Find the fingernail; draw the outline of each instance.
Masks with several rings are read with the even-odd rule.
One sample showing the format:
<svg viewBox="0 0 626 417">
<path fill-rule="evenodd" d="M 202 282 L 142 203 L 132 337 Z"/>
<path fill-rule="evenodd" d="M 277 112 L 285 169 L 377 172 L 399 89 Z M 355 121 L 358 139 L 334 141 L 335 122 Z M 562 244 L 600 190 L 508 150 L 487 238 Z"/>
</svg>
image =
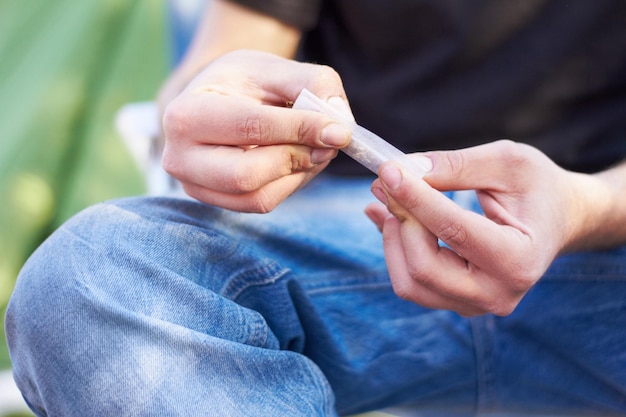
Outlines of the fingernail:
<svg viewBox="0 0 626 417">
<path fill-rule="evenodd" d="M 431 171 L 432 171 L 433 165 L 432 160 L 429 158 L 424 156 L 418 155 L 410 155 L 410 159 L 418 168 L 423 174 L 425 174 Z"/>
<path fill-rule="evenodd" d="M 327 162 L 333 159 L 337 154 L 337 150 L 335 149 L 319 148 L 315 148 L 311 154 L 311 162 L 316 165 Z"/>
<path fill-rule="evenodd" d="M 388 189 L 393 190 L 397 189 L 400 185 L 402 181 L 402 174 L 398 168 L 392 163 L 386 165 L 381 169 L 380 174 L 380 179 Z"/>
<path fill-rule="evenodd" d="M 372 187 L 372 192 L 377 199 L 381 202 L 386 205 L 388 204 L 388 200 L 386 195 L 384 191 L 379 187 Z"/>
<path fill-rule="evenodd" d="M 417 154 L 407 154 L 403 159 L 399 160 L 404 168 L 408 169 L 411 173 L 417 175 L 420 179 L 429 172 L 432 171 L 433 165 L 432 160 L 428 157 Z"/>
<path fill-rule="evenodd" d="M 321 135 L 321 142 L 326 145 L 332 147 L 339 147 L 344 146 L 348 142 L 349 136 L 349 132 L 347 128 L 337 123 L 331 123 L 323 128 Z"/>
</svg>

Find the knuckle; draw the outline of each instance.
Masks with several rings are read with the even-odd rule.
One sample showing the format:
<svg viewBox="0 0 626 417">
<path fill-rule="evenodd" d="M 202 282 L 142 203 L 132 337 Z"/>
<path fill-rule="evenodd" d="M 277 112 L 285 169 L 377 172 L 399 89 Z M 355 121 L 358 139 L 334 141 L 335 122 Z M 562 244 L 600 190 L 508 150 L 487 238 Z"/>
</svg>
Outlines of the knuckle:
<svg viewBox="0 0 626 417">
<path fill-rule="evenodd" d="M 511 290 L 516 293 L 528 291 L 535 281 L 534 274 L 524 270 L 510 275 L 513 277 L 508 280 L 508 285 Z"/>
<path fill-rule="evenodd" d="M 163 151 L 161 160 L 161 164 L 164 170 L 169 174 L 179 179 L 183 171 L 183 165 L 181 164 L 176 152 L 173 151 L 171 146 L 166 145 Z"/>
<path fill-rule="evenodd" d="M 406 265 L 408 274 L 414 282 L 429 288 L 432 284 L 433 279 L 431 274 L 425 273 L 423 266 L 420 263 L 408 260 Z"/>
<path fill-rule="evenodd" d="M 305 170 L 309 167 L 306 161 L 301 158 L 299 158 L 297 154 L 293 153 L 289 153 L 289 171 L 292 173 L 299 172 Z"/>
<path fill-rule="evenodd" d="M 541 277 L 545 271 L 535 260 L 540 258 L 539 254 L 535 256 L 533 255 L 522 257 L 513 257 L 508 260 L 506 269 L 504 273 L 507 278 L 507 285 L 509 289 L 515 293 L 526 293 L 537 281 Z"/>
<path fill-rule="evenodd" d="M 444 152 L 443 155 L 444 155 L 443 162 L 446 166 L 452 177 L 457 177 L 463 174 L 465 163 L 465 158 L 463 153 L 459 151 L 453 151 L 449 152 Z"/>
<path fill-rule="evenodd" d="M 514 312 L 528 289 L 522 290 L 518 290 L 507 287 L 502 293 L 494 294 L 483 306 L 487 313 L 493 314 L 497 316 L 508 316 Z"/>
<path fill-rule="evenodd" d="M 507 300 L 496 305 L 488 309 L 487 312 L 493 314 L 497 316 L 504 317 L 508 316 L 513 313 L 519 302 L 512 300 Z"/>
<path fill-rule="evenodd" d="M 315 64 L 306 64 L 310 66 L 310 77 L 306 87 L 310 90 L 317 93 L 324 92 L 328 95 L 344 95 L 343 84 L 341 77 L 335 69 L 327 65 Z"/>
<path fill-rule="evenodd" d="M 283 155 L 284 164 L 285 168 L 282 173 L 282 175 L 288 175 L 292 173 L 300 172 L 308 170 L 316 166 L 311 162 L 311 158 L 310 153 L 302 152 L 295 148 L 289 147 L 284 150 Z"/>
<path fill-rule="evenodd" d="M 426 207 L 420 195 L 411 191 L 410 187 L 401 186 L 400 189 L 388 192 L 391 196 L 387 205 L 390 212 L 397 218 L 400 223 L 404 223 L 413 219 L 412 213 L 417 213 L 422 211 Z"/>
<path fill-rule="evenodd" d="M 495 293 L 482 296 L 471 300 L 467 300 L 472 307 L 474 313 L 480 315 L 487 314 L 491 314 L 504 317 L 510 315 L 516 307 L 519 302 L 509 294 L 504 295 L 499 293 L 495 294 Z"/>
<path fill-rule="evenodd" d="M 463 317 L 468 318 L 484 315 L 490 313 L 490 311 L 482 306 L 471 303 L 466 303 L 461 305 L 454 310 Z"/>
<path fill-rule="evenodd" d="M 307 119 L 304 118 L 299 121 L 297 128 L 297 143 L 302 144 L 315 143 L 318 136 L 318 132 L 319 128 L 316 124 Z"/>
<path fill-rule="evenodd" d="M 263 123 L 260 115 L 256 112 L 252 112 L 237 122 L 235 124 L 235 130 L 238 136 L 241 137 L 245 145 L 262 145 L 268 143 L 271 137 L 271 133 L 267 124 Z"/>
<path fill-rule="evenodd" d="M 260 185 L 258 178 L 259 178 L 258 174 L 251 168 L 245 165 L 241 165 L 233 168 L 230 177 L 224 181 L 228 184 L 228 188 L 238 193 L 247 193 L 252 192 L 258 189 Z"/>
<path fill-rule="evenodd" d="M 199 199 L 199 193 L 196 192 L 196 187 L 189 185 L 191 184 L 186 183 L 182 183 L 181 185 L 184 192 L 188 195 L 193 198 Z"/>
<path fill-rule="evenodd" d="M 497 143 L 501 148 L 501 154 L 503 159 L 507 166 L 509 166 L 513 169 L 522 169 L 528 165 L 532 161 L 530 154 L 533 148 L 529 146 L 506 139 L 505 139 L 497 142 Z"/>
<path fill-rule="evenodd" d="M 466 245 L 468 241 L 469 237 L 467 231 L 461 224 L 454 222 L 443 225 L 436 235 L 444 242 L 448 244 L 453 247 L 461 247 Z"/>
<path fill-rule="evenodd" d="M 526 293 L 537 281 L 542 274 L 543 270 L 540 271 L 530 267 L 527 265 L 521 265 L 517 264 L 514 269 L 514 272 L 509 272 L 510 277 L 507 283 L 510 289 L 515 293 Z"/>
<path fill-rule="evenodd" d="M 317 72 L 314 78 L 316 85 L 320 85 L 324 86 L 331 85 L 341 85 L 341 78 L 338 72 L 333 68 L 329 66 L 325 65 L 316 65 Z"/>
<path fill-rule="evenodd" d="M 163 132 L 167 140 L 170 140 L 178 138 L 185 138 L 189 136 L 191 122 L 189 112 L 187 112 L 177 104 L 176 99 L 165 108 L 162 121 Z"/>
<path fill-rule="evenodd" d="M 522 144 L 509 139 L 500 139 L 495 142 L 495 145 L 500 147 L 501 148 L 501 152 L 505 154 L 514 154 L 518 152 L 523 148 Z"/>
<path fill-rule="evenodd" d="M 273 198 L 267 193 L 262 190 L 257 191 L 259 192 L 254 193 L 251 197 L 249 201 L 250 202 L 249 207 L 250 211 L 256 213 L 260 214 L 264 214 L 268 213 L 272 211 L 278 206 L 279 202 L 274 198 Z"/>
<path fill-rule="evenodd" d="M 400 298 L 406 301 L 413 301 L 413 297 L 414 297 L 413 291 L 411 291 L 411 287 L 405 283 L 393 283 L 393 289 L 395 294 Z"/>
</svg>

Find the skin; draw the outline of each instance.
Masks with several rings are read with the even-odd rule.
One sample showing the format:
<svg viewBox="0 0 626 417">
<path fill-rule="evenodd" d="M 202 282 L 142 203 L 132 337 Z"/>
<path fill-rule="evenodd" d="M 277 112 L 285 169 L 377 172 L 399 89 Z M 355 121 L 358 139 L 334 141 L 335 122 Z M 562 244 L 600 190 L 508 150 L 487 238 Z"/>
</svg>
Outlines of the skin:
<svg viewBox="0 0 626 417">
<path fill-rule="evenodd" d="M 453 310 L 467 316 L 489 313 L 508 316 L 526 293 L 539 279 L 557 255 L 574 251 L 607 248 L 626 242 L 626 163 L 594 176 L 564 171 L 534 147 L 509 141 L 498 141 L 476 147 L 456 151 L 427 153 L 433 164 L 433 169 L 421 180 L 412 176 L 395 163 L 385 163 L 380 170 L 380 177 L 372 186 L 373 193 L 384 203 L 367 206 L 366 213 L 383 233 L 385 255 L 395 291 L 401 297 L 428 307 Z M 464 210 L 440 194 L 438 190 L 476 189 L 485 216 Z M 446 243 L 450 248 L 439 246 L 438 239 Z"/>
<path fill-rule="evenodd" d="M 284 106 L 286 102 L 295 100 L 302 88 L 307 88 L 324 98 L 345 97 L 340 79 L 334 71 L 326 67 L 301 63 L 254 51 L 237 51 L 216 59 L 190 83 L 186 90 L 168 105 L 163 120 L 163 129 L 167 139 L 163 156 L 164 169 L 181 181 L 186 192 L 191 196 L 207 203 L 238 211 L 263 213 L 273 210 L 278 204 L 320 172 L 337 153 L 337 149 L 348 144 L 350 136 L 349 131 L 328 117 L 314 112 L 293 110 Z"/>
<path fill-rule="evenodd" d="M 385 256 L 394 289 L 400 297 L 428 307 L 452 310 L 466 316 L 488 313 L 509 315 L 558 254 L 574 251 L 607 248 L 626 243 L 626 163 L 592 176 L 562 170 L 536 148 L 510 141 L 498 141 L 473 148 L 427 153 L 433 167 L 421 181 L 391 162 L 383 165 L 371 190 L 381 202 L 367 206 L 366 213 L 383 234 Z M 163 130 L 166 138 L 163 157 L 164 169 L 180 180 L 187 194 L 201 201 L 234 210 L 248 212 L 268 212 L 320 172 L 349 141 L 349 132 L 325 116 L 313 112 L 292 110 L 285 107 L 304 87 L 342 110 L 349 108 L 339 75 L 331 68 L 292 61 L 301 33 L 275 20 L 224 1 L 213 1 L 186 58 L 164 86 L 158 99 L 164 109 Z M 476 189 L 485 216 L 461 209 L 438 191 Z M 449 247 L 438 246 L 439 239 Z"/>
<path fill-rule="evenodd" d="M 302 88 L 307 88 L 323 99 L 345 111 L 347 100 L 339 76 L 330 67 L 292 62 L 301 36 L 297 30 L 279 21 L 229 2 L 217 0 L 210 2 L 187 54 L 160 91 L 158 100 L 163 111 L 163 131 L 166 139 L 163 151 L 163 168 L 179 180 L 189 195 L 203 202 L 243 212 L 268 212 L 321 171 L 349 141 L 349 132 L 324 115 L 287 109 L 285 103 L 294 101 Z"/>
</svg>

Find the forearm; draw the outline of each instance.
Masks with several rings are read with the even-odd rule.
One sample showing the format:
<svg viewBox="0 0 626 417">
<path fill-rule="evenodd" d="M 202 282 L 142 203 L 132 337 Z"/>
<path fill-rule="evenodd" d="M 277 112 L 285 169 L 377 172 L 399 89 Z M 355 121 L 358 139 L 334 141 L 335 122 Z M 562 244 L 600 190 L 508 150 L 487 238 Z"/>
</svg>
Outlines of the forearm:
<svg viewBox="0 0 626 417">
<path fill-rule="evenodd" d="M 162 109 L 210 62 L 217 57 L 234 50 L 241 49 L 252 49 L 267 52 L 287 58 L 294 58 L 299 43 L 301 34 L 299 30 L 269 16 L 264 15 L 225 0 L 212 0 L 208 4 L 190 45 L 183 59 L 168 79 L 160 92 L 158 100 Z"/>
<path fill-rule="evenodd" d="M 294 57 L 299 40 L 300 34 L 298 30 L 275 19 L 230 2 L 223 0 L 214 0 L 209 3 L 184 60 L 181 65 L 195 69 L 200 68 L 217 56 L 236 49 L 254 49 L 272 53 L 289 58 Z"/>
<path fill-rule="evenodd" d="M 626 160 L 616 166 L 605 171 L 592 175 L 574 174 L 576 183 L 575 191 L 573 195 L 573 216 L 574 220 L 569 241 L 565 247 L 564 252 L 608 248 L 626 244 Z"/>
</svg>

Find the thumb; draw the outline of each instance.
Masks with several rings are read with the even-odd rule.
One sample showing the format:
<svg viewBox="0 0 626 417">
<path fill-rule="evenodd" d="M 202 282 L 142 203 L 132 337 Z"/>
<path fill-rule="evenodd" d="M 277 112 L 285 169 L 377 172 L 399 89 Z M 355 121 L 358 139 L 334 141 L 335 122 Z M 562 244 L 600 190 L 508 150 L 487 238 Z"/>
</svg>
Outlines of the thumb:
<svg viewBox="0 0 626 417">
<path fill-rule="evenodd" d="M 483 189 L 502 189 L 504 185 L 502 179 L 517 175 L 516 159 L 518 144 L 507 140 L 502 140 L 459 150 L 428 152 L 424 154 L 432 161 L 433 168 L 423 178 L 433 187 L 442 191 L 472 189 L 478 190 Z"/>
</svg>

